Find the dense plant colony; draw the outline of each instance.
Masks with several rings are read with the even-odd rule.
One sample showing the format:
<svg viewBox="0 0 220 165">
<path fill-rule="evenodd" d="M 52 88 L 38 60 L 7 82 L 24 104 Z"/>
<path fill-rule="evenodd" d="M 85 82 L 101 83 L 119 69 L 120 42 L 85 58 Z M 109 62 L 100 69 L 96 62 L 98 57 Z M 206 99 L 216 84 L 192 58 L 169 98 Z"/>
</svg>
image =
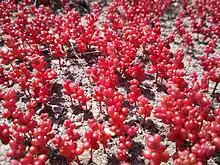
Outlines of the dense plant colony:
<svg viewBox="0 0 220 165">
<path fill-rule="evenodd" d="M 130 155 L 131 151 L 135 145 L 134 138 L 139 136 L 146 137 L 141 150 L 141 159 L 152 165 L 158 165 L 162 162 L 171 162 L 176 165 L 205 165 L 210 158 L 220 149 L 220 119 L 219 96 L 217 92 L 220 79 L 220 56 L 217 50 L 220 34 L 220 0 L 214 0 L 180 0 L 176 2 L 169 0 L 114 0 L 106 3 L 105 8 L 101 7 L 103 1 L 91 3 L 90 12 L 84 14 L 72 6 L 80 2 L 65 0 L 58 1 L 42 0 L 37 1 L 27 0 L 8 0 L 0 2 L 0 35 L 1 39 L 0 60 L 0 101 L 1 110 L 0 139 L 2 144 L 9 145 L 8 156 L 12 165 L 42 165 L 51 160 L 54 152 L 65 159 L 66 163 L 74 162 L 80 165 L 85 158 L 84 154 L 90 154 L 89 161 L 93 161 L 95 150 L 103 151 L 103 155 L 115 154 L 120 165 L 129 165 L 132 161 Z M 58 124 L 54 120 L 54 116 L 49 113 L 48 107 L 56 94 L 57 84 L 62 85 L 61 95 L 67 99 L 74 115 L 75 108 L 79 107 L 82 113 L 92 113 L 97 110 L 91 104 L 97 104 L 99 114 L 104 116 L 104 120 L 92 118 L 82 122 L 86 125 L 82 132 L 81 126 L 76 124 L 73 119 L 66 116 L 64 120 Z M 91 93 L 82 83 L 63 76 L 66 63 L 72 59 L 84 58 L 88 55 L 92 58 L 97 58 L 96 62 L 84 69 Z M 185 59 L 191 59 L 191 53 L 196 44 L 205 42 L 206 44 L 202 53 L 197 55 L 203 73 L 188 72 Z M 175 4 L 179 11 L 172 31 L 163 36 L 163 27 L 162 18 Z M 144 87 L 150 76 L 155 78 L 153 86 L 163 93 L 158 104 L 154 103 L 146 97 Z M 169 130 L 163 136 L 144 129 L 149 118 L 159 121 Z M 168 141 L 175 146 L 175 151 L 170 154 L 164 141 Z M 178 40 L 181 45 L 176 50 L 172 50 L 172 44 Z M 126 83 L 126 92 L 121 91 L 122 82 Z M 135 123 L 129 122 L 131 117 L 136 117 Z M 51 63 L 51 59 L 57 61 L 57 65 Z M 112 144 L 116 147 L 115 151 L 111 151 Z M 55 125 L 60 127 L 56 130 Z"/>
</svg>

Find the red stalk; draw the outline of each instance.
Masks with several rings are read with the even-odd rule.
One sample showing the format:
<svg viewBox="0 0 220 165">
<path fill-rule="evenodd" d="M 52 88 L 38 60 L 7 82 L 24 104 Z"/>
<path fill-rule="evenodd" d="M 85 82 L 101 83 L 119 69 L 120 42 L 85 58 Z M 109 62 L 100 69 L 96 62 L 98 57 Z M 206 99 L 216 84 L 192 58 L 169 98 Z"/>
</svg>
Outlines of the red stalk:
<svg viewBox="0 0 220 165">
<path fill-rule="evenodd" d="M 59 64 L 60 70 L 62 70 L 61 61 L 61 59 L 58 55 Z"/>
<path fill-rule="evenodd" d="M 100 109 L 101 114 L 102 112 L 102 106 L 101 101 L 99 101 Z"/>
</svg>

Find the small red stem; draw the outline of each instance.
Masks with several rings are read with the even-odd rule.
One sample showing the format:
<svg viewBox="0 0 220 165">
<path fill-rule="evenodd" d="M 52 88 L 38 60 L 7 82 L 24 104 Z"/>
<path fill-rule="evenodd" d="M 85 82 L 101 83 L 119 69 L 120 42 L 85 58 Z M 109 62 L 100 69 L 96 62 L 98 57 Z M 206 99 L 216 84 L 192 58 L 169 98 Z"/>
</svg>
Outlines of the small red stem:
<svg viewBox="0 0 220 165">
<path fill-rule="evenodd" d="M 104 153 L 106 153 L 106 150 L 105 145 L 103 145 Z"/>
<path fill-rule="evenodd" d="M 214 94 L 217 87 L 219 83 L 220 82 L 216 82 L 216 83 L 212 92 L 212 94 Z"/>
<path fill-rule="evenodd" d="M 206 54 L 205 60 L 206 59 L 207 59 L 209 55 L 210 54 Z"/>
<path fill-rule="evenodd" d="M 70 94 L 70 99 L 72 104 L 73 102 L 73 100 Z"/>
<path fill-rule="evenodd" d="M 87 102 L 85 106 L 86 106 L 86 112 L 88 109 Z"/>
<path fill-rule="evenodd" d="M 158 70 L 156 73 L 156 83 L 157 85 L 158 77 Z"/>
<path fill-rule="evenodd" d="M 207 93 L 209 90 L 209 79 L 208 82 Z"/>
<path fill-rule="evenodd" d="M 163 80 L 163 79 L 162 77 L 160 84 L 160 86 L 162 86 Z"/>
<path fill-rule="evenodd" d="M 90 154 L 90 161 L 92 161 L 93 155 L 93 151 L 91 147 Z"/>
<path fill-rule="evenodd" d="M 61 61 L 61 59 L 58 55 L 59 64 L 60 70 L 62 70 Z"/>
<path fill-rule="evenodd" d="M 76 156 L 76 161 L 78 165 L 81 165 L 80 161 L 78 156 Z"/>
<path fill-rule="evenodd" d="M 145 116 L 144 114 L 144 118 L 141 118 L 141 122 L 140 123 L 142 127 L 144 127 L 145 117 Z"/>
<path fill-rule="evenodd" d="M 100 109 L 101 114 L 102 112 L 102 106 L 101 101 L 99 101 Z"/>
<path fill-rule="evenodd" d="M 27 91 L 29 95 L 30 99 L 31 98 L 31 94 L 29 89 L 27 89 Z"/>
<path fill-rule="evenodd" d="M 14 68 L 12 63 L 9 63 L 9 65 L 13 68 Z"/>
</svg>

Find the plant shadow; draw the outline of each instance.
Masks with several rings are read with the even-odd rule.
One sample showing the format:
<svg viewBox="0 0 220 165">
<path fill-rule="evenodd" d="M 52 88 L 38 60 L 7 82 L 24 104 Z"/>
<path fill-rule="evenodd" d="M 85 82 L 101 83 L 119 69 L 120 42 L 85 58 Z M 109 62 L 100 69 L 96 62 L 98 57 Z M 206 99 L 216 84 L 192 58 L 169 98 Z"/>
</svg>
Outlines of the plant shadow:
<svg viewBox="0 0 220 165">
<path fill-rule="evenodd" d="M 112 155 L 108 155 L 107 157 L 108 161 L 107 165 L 120 165 L 120 162 L 114 154 Z"/>
<path fill-rule="evenodd" d="M 158 129 L 156 124 L 155 123 L 152 119 L 148 119 L 144 121 L 143 124 L 143 128 L 144 130 L 148 130 L 151 134 L 154 134 L 159 132 L 159 129 Z"/>
<path fill-rule="evenodd" d="M 145 147 L 144 146 L 142 143 L 133 141 L 133 145 L 132 146 L 129 150 L 129 151 L 131 155 L 131 157 L 129 157 L 128 162 L 131 162 L 132 165 L 144 165 L 145 163 L 143 159 L 141 158 L 142 156 L 142 152 Z"/>
<path fill-rule="evenodd" d="M 49 162 L 50 165 L 68 165 L 68 163 L 65 157 L 63 157 L 60 155 L 59 155 L 58 151 L 53 148 L 49 147 L 49 153 L 48 151 L 49 155 L 48 156 L 50 157 Z"/>
<path fill-rule="evenodd" d="M 150 89 L 144 86 L 141 86 L 140 88 L 142 92 L 143 95 L 149 100 L 155 101 L 155 96 L 154 92 Z"/>
</svg>

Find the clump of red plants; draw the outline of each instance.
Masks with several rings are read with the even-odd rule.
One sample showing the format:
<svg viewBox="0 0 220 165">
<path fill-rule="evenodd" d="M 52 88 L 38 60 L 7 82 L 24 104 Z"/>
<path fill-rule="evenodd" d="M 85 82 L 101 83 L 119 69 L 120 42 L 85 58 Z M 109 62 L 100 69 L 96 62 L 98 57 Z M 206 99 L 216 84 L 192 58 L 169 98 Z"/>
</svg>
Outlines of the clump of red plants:
<svg viewBox="0 0 220 165">
<path fill-rule="evenodd" d="M 205 1 L 201 0 L 182 0 L 173 2 L 172 0 L 118 0 L 106 1 L 98 0 L 93 2 L 61 0 L 54 1 L 50 0 L 9 0 L 0 2 L 0 137 L 1 145 L 8 145 L 9 149 L 5 152 L 11 165 L 42 165 L 50 163 L 58 154 L 67 163 L 87 164 L 96 160 L 97 154 L 102 159 L 115 156 L 118 164 L 125 165 L 131 164 L 138 160 L 143 163 L 153 165 L 170 162 L 176 165 L 206 165 L 220 148 L 220 123 L 219 92 L 218 85 L 220 81 L 220 56 L 217 50 L 220 33 L 220 0 Z M 193 49 L 200 44 L 204 45 L 202 54 L 196 54 L 201 73 L 189 72 L 185 59 L 190 59 L 190 63 L 194 61 Z M 164 20 L 174 6 L 178 9 L 174 23 L 174 28 L 164 36 Z M 71 79 L 72 75 L 69 63 L 76 65 L 87 83 Z M 158 122 L 165 128 L 166 132 L 160 130 L 156 132 L 146 129 L 150 120 Z M 91 65 L 83 66 L 76 62 L 87 59 L 96 59 Z M 52 105 L 60 110 L 66 108 L 71 109 L 68 114 L 48 109 Z M 153 90 L 157 92 L 154 99 L 148 97 Z M 58 113 L 64 120 L 57 121 L 55 117 Z M 138 140 L 144 147 L 135 149 Z M 178 41 L 179 47 L 175 50 L 171 47 Z M 169 153 L 169 145 L 174 145 L 174 150 Z M 59 104 L 60 99 L 71 104 Z M 80 5 L 84 8 L 84 13 L 80 9 Z M 53 100 L 60 95 L 58 101 Z M 63 88 L 58 92 L 58 86 Z"/>
</svg>

